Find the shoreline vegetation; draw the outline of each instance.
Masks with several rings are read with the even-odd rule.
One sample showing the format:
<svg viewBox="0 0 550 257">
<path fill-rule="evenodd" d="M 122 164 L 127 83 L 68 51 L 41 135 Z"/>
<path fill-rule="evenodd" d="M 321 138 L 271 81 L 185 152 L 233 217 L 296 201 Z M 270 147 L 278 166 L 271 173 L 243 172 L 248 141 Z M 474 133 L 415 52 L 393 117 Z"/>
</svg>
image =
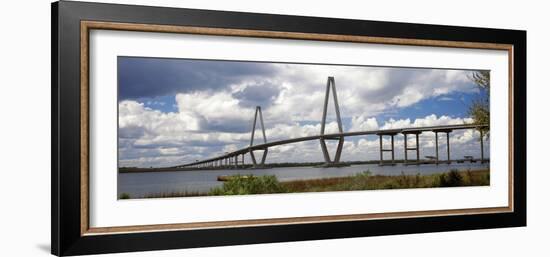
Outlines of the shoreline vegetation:
<svg viewBox="0 0 550 257">
<path fill-rule="evenodd" d="M 159 198 L 231 195 L 240 195 L 286 193 L 322 192 L 345 191 L 370 190 L 397 189 L 428 188 L 470 186 L 486 186 L 490 185 L 490 174 L 489 169 L 471 170 L 461 171 L 454 169 L 447 172 L 424 175 L 406 175 L 402 172 L 401 175 L 374 175 L 369 171 L 365 171 L 351 176 L 279 182 L 274 175 L 256 176 L 244 174 L 231 176 L 223 185 L 212 189 L 208 193 L 190 192 L 174 192 L 151 194 L 146 195 L 142 197 L 133 197 L 127 193 L 121 193 L 118 199 Z"/>
<path fill-rule="evenodd" d="M 184 171 L 207 170 L 218 170 L 235 169 L 231 164 L 226 166 L 218 167 L 190 168 L 172 167 L 151 167 L 147 168 L 141 167 L 119 167 L 118 169 L 119 173 L 131 173 L 154 172 L 167 172 Z M 266 164 L 260 168 L 264 169 L 269 168 L 298 167 L 321 167 L 325 165 L 325 162 L 304 162 L 300 163 L 272 163 Z M 341 162 L 341 167 L 354 165 L 375 164 L 379 164 L 380 160 L 372 160 L 368 161 L 353 161 Z M 476 163 L 481 161 L 478 159 L 457 159 L 450 162 L 459 163 Z M 253 164 L 239 164 L 237 169 L 254 169 Z M 435 164 L 434 160 L 421 159 L 419 164 Z M 395 164 L 403 164 L 405 160 L 399 160 L 395 159 Z M 439 164 L 446 164 L 447 160 L 440 160 Z M 413 161 L 409 160 L 410 165 L 418 165 Z M 489 159 L 484 159 L 483 163 L 489 163 Z M 386 160 L 385 165 L 390 165 Z"/>
</svg>

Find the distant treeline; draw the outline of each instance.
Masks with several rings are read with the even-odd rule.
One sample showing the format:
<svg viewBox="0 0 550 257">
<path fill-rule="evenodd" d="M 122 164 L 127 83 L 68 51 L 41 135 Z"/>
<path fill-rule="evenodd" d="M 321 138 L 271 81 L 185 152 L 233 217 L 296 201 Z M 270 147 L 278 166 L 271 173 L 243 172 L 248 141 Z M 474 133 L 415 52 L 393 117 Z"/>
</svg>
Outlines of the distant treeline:
<svg viewBox="0 0 550 257">
<path fill-rule="evenodd" d="M 227 166 L 215 167 L 200 167 L 202 168 L 194 167 L 183 168 L 179 167 L 152 167 L 148 168 L 138 167 L 119 167 L 118 171 L 122 173 L 143 172 L 155 172 L 178 171 L 200 170 L 227 169 L 232 169 L 236 167 L 233 165 L 225 165 Z M 269 168 L 292 167 L 310 167 L 321 166 L 325 164 L 324 162 L 304 162 L 300 163 L 288 162 L 283 163 L 271 163 L 265 164 L 260 168 Z M 341 164 L 348 165 L 371 164 L 377 164 L 380 162 L 376 160 L 370 161 L 359 161 L 341 162 Z M 242 169 L 252 168 L 255 166 L 251 164 L 239 164 L 237 168 Z"/>
<path fill-rule="evenodd" d="M 213 166 L 207 167 L 152 167 L 148 168 L 134 167 L 119 167 L 119 172 L 122 173 L 154 172 L 180 171 L 203 170 L 219 170 L 236 169 L 234 164 L 217 167 Z M 280 163 L 267 163 L 260 167 L 255 167 L 251 164 L 238 164 L 237 169 L 262 168 L 271 168 L 294 167 L 321 167 L 325 165 L 325 162 L 303 162 L 299 163 L 293 162 L 284 162 Z M 379 164 L 380 160 L 371 160 L 367 161 L 354 161 L 340 162 L 338 166 L 344 166 L 368 164 Z M 475 159 L 461 159 L 457 160 L 452 160 L 452 162 L 469 162 L 471 161 L 475 162 L 480 161 Z M 420 164 L 429 164 L 436 162 L 433 160 L 420 159 Z M 395 160 L 394 163 L 399 164 L 404 163 L 404 160 Z M 391 164 L 391 160 L 384 160 L 384 164 Z M 416 160 L 408 160 L 408 163 L 412 164 L 416 163 Z M 446 163 L 446 160 L 440 160 L 439 163 Z M 490 160 L 486 159 L 483 161 L 487 162 Z"/>
</svg>

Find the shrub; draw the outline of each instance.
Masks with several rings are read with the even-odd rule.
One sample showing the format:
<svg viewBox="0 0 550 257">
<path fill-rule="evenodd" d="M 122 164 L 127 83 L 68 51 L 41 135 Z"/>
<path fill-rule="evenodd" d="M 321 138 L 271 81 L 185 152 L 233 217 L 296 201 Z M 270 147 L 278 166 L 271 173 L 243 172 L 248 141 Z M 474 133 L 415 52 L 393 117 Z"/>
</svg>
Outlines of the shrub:
<svg viewBox="0 0 550 257">
<path fill-rule="evenodd" d="M 272 175 L 259 177 L 250 175 L 246 176 L 237 175 L 229 177 L 228 181 L 224 182 L 223 186 L 212 189 L 209 193 L 209 195 L 235 195 L 258 194 L 281 193 L 286 192 L 285 188 L 279 183 L 276 177 Z"/>
<path fill-rule="evenodd" d="M 451 187 L 460 186 L 464 184 L 464 182 L 462 176 L 458 170 L 454 169 L 452 169 L 452 170 L 447 173 L 446 173 L 439 175 L 439 186 L 444 187 Z"/>
<path fill-rule="evenodd" d="M 420 187 L 420 186 L 422 179 L 420 174 L 418 172 L 414 177 L 412 184 L 413 183 L 412 187 L 414 188 L 419 187 Z"/>
<path fill-rule="evenodd" d="M 466 174 L 468 178 L 468 183 L 473 184 L 475 180 L 474 174 L 472 173 L 471 169 L 467 169 L 466 172 Z"/>
<path fill-rule="evenodd" d="M 416 175 L 407 175 L 403 172 L 396 178 L 399 188 L 416 188 L 421 186 L 423 178 L 418 172 Z"/>
<path fill-rule="evenodd" d="M 392 181 L 390 181 L 385 183 L 384 183 L 381 188 L 386 189 L 397 189 L 402 188 L 401 186 Z"/>
<path fill-rule="evenodd" d="M 126 193 L 122 193 L 119 198 L 120 199 L 130 199 L 131 198 L 130 194 Z"/>
<path fill-rule="evenodd" d="M 372 171 L 371 173 L 370 170 L 368 170 L 361 172 L 354 175 L 358 178 L 366 178 L 372 175 Z"/>
</svg>

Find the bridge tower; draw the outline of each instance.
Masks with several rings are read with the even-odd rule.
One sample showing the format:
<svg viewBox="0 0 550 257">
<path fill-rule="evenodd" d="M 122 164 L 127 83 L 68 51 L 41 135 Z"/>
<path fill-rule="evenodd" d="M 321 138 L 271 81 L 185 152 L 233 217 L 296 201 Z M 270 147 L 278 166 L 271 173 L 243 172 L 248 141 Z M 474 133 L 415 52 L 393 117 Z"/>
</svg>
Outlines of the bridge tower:
<svg viewBox="0 0 550 257">
<path fill-rule="evenodd" d="M 250 145 L 248 146 L 252 147 L 254 143 L 254 137 L 256 129 L 256 125 L 258 120 L 258 115 L 262 131 L 263 141 L 264 144 L 267 143 L 265 132 L 265 130 L 261 108 L 260 106 L 256 106 L 256 108 L 252 129 L 251 134 Z M 264 148 L 262 149 L 255 149 L 258 150 L 264 150 L 263 154 L 261 159 L 260 166 L 264 166 L 268 151 L 268 148 Z M 258 164 L 254 154 L 254 150 L 250 149 L 249 152 L 254 166 L 258 166 Z"/>
<path fill-rule="evenodd" d="M 337 164 L 340 162 L 340 159 L 344 141 L 344 136 L 335 136 L 331 137 L 329 136 L 325 136 L 325 128 L 328 104 L 330 92 L 332 90 L 333 99 L 335 107 L 336 118 L 338 125 L 339 133 L 343 133 L 342 121 L 341 120 L 339 107 L 336 90 L 335 81 L 334 77 L 330 76 L 327 80 L 325 99 L 324 103 L 323 114 L 321 124 L 320 139 L 320 143 L 323 153 L 326 165 Z M 326 140 L 338 140 L 338 143 L 335 155 L 332 161 L 326 145 Z"/>
</svg>

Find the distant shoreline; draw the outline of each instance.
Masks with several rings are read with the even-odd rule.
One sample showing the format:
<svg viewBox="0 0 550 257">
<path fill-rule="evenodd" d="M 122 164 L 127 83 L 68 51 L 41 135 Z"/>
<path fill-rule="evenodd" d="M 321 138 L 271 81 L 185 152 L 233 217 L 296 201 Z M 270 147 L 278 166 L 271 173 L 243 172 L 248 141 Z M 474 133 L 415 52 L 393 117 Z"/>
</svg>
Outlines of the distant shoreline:
<svg viewBox="0 0 550 257">
<path fill-rule="evenodd" d="M 235 169 L 234 166 L 224 166 L 222 167 L 189 168 L 173 167 L 153 167 L 149 168 L 131 167 L 118 167 L 118 173 L 135 173 L 158 172 L 171 172 L 188 171 L 211 170 L 230 170 Z M 253 164 L 238 165 L 238 169 L 263 169 L 276 168 L 299 167 L 322 167 L 326 164 L 323 162 L 311 162 L 309 163 L 271 163 L 259 168 L 253 168 Z M 340 162 L 338 166 L 334 167 L 344 167 L 352 165 L 379 164 L 380 160 L 372 160 L 370 161 L 358 161 Z M 436 164 L 433 160 L 424 160 L 420 160 L 420 165 L 431 164 Z M 471 163 L 470 161 L 458 160 L 451 160 L 451 163 Z M 405 160 L 395 160 L 395 164 L 403 164 Z M 447 164 L 446 160 L 440 160 L 440 165 L 444 165 Z M 408 160 L 409 165 L 415 165 L 414 161 Z M 391 163 L 385 160 L 384 165 L 388 165 Z M 484 159 L 484 163 L 489 163 L 489 159 Z M 474 161 L 473 163 L 480 163 L 479 159 Z"/>
<path fill-rule="evenodd" d="M 120 173 L 129 173 L 152 172 L 158 172 L 181 171 L 209 170 L 229 170 L 234 169 L 234 166 L 228 165 L 229 166 L 217 167 L 193 168 L 164 167 L 152 168 L 126 167 L 121 167 L 118 169 Z M 261 169 L 270 168 L 295 167 L 313 167 L 320 166 L 324 165 L 324 162 L 312 162 L 308 163 L 272 163 L 264 165 Z M 344 164 L 349 165 L 372 164 L 377 164 L 379 161 L 355 161 L 353 162 L 341 162 Z M 243 165 L 238 165 L 238 169 L 252 169 L 254 165 L 250 164 Z"/>
</svg>

